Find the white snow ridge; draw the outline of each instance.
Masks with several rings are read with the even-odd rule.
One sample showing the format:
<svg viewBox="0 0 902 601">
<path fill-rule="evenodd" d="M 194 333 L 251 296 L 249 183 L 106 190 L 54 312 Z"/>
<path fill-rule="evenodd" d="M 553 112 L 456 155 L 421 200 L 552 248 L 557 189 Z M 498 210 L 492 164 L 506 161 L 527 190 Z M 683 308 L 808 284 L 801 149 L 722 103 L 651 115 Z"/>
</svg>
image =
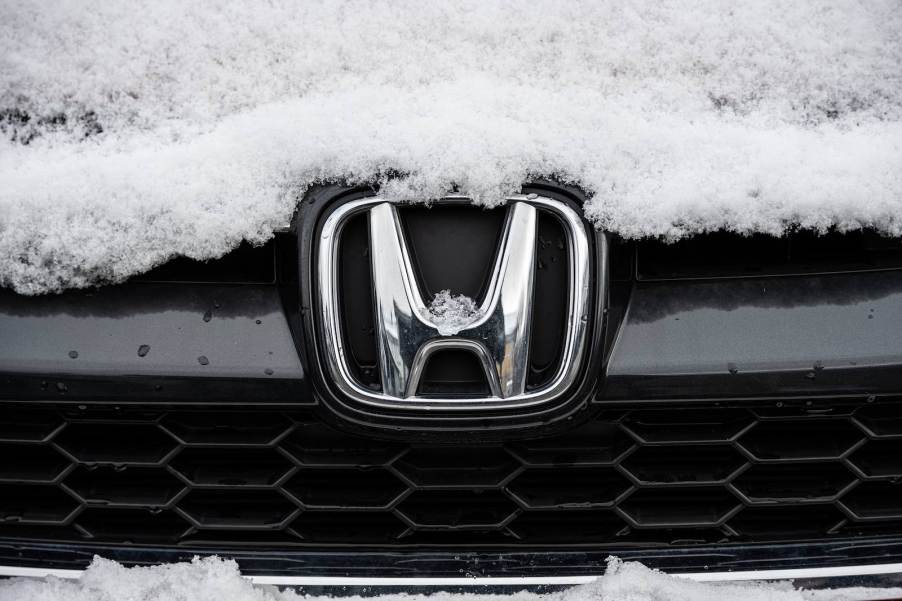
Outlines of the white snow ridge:
<svg viewBox="0 0 902 601">
<path fill-rule="evenodd" d="M 0 601 L 325 601 L 338 598 L 316 597 L 268 586 L 256 586 L 241 576 L 236 563 L 213 557 L 151 567 L 126 568 L 114 562 L 97 557 L 79 580 L 14 578 L 0 582 Z M 407 594 L 365 597 L 374 601 L 735 601 L 844 601 L 867 598 L 892 598 L 902 594 L 902 589 L 845 589 L 810 591 L 797 590 L 789 583 L 731 583 L 705 584 L 666 575 L 633 562 L 625 563 L 611 557 L 606 574 L 594 583 L 550 594 L 519 592 L 507 595 L 436 593 L 428 595 Z M 349 597 L 349 601 L 362 601 L 363 597 Z"/>
<path fill-rule="evenodd" d="M 220 256 L 244 239 L 260 243 L 291 215 L 300 195 L 314 181 L 382 182 L 384 195 L 415 200 L 433 199 L 455 188 L 484 204 L 494 204 L 532 177 L 549 176 L 580 185 L 592 197 L 585 212 L 597 225 L 630 236 L 679 236 L 714 229 L 779 233 L 788 228 L 870 227 L 902 235 L 902 13 L 897 0 L 686 0 L 682 2 L 599 0 L 463 0 L 459 2 L 221 1 L 129 1 L 4 0 L 0 5 L 0 284 L 30 295 L 121 280 L 180 254 L 202 259 Z"/>
</svg>

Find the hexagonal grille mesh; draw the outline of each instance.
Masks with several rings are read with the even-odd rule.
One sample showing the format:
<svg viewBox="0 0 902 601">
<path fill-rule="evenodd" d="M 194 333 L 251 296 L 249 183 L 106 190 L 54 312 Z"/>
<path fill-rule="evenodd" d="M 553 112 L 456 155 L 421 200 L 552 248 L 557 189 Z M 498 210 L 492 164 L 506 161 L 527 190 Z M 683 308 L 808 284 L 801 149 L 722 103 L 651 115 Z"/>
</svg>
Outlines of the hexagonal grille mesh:
<svg viewBox="0 0 902 601">
<path fill-rule="evenodd" d="M 252 412 L 223 409 L 151 411 L 133 409 L 0 407 L 0 538 L 142 544 L 203 544 L 427 546 L 488 545 L 525 546 L 561 545 L 674 544 L 789 540 L 900 533 L 902 525 L 902 402 L 785 401 L 754 407 L 656 408 L 602 412 L 595 420 L 555 437 L 469 446 L 409 444 L 372 440 L 335 431 L 310 414 L 264 409 Z"/>
</svg>

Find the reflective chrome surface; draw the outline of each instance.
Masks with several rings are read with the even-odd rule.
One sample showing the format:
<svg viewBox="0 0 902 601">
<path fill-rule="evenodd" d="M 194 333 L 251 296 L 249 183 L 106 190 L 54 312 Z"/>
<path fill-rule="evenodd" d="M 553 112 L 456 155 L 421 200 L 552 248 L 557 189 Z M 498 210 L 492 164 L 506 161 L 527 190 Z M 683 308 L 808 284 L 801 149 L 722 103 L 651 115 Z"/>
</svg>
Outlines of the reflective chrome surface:
<svg viewBox="0 0 902 601">
<path fill-rule="evenodd" d="M 458 349 L 470 352 L 478 356 L 494 395 L 503 399 L 525 393 L 534 277 L 537 214 L 534 206 L 521 202 L 511 204 L 503 230 L 501 243 L 487 294 L 472 322 L 460 329 L 456 335 L 443 337 L 420 291 L 396 208 L 390 202 L 377 205 L 369 211 L 372 270 L 376 311 L 376 333 L 379 351 L 379 363 L 383 392 L 394 397 L 415 397 L 420 376 L 430 355 L 439 350 Z"/>
<path fill-rule="evenodd" d="M 567 390 L 577 376 L 586 341 L 590 293 L 590 261 L 588 236 L 580 216 L 565 203 L 534 195 L 516 195 L 507 198 L 509 209 L 486 297 L 472 320 L 454 336 L 442 336 L 419 288 L 395 205 L 378 197 L 349 202 L 331 213 L 322 227 L 317 257 L 320 330 L 323 334 L 324 358 L 330 374 L 343 393 L 364 404 L 393 408 L 496 409 L 503 407 L 524 407 L 550 402 Z M 568 238 L 570 286 L 561 366 L 549 384 L 537 390 L 526 391 L 537 230 L 538 209 L 548 211 L 560 220 Z M 364 387 L 352 377 L 342 338 L 338 291 L 339 243 L 342 227 L 351 216 L 369 210 L 372 266 L 375 292 L 376 327 L 383 391 L 374 391 Z M 416 390 L 428 357 L 437 351 L 451 348 L 473 352 L 483 366 L 492 393 L 490 397 L 458 398 L 417 397 Z M 442 203 L 468 203 L 466 197 L 446 197 Z"/>
</svg>

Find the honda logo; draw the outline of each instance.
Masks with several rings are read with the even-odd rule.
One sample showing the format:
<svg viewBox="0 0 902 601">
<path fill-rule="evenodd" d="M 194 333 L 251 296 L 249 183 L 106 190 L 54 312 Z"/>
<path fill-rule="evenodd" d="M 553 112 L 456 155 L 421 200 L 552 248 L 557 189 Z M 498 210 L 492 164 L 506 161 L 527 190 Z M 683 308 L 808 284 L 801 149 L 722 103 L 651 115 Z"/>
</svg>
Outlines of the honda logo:
<svg viewBox="0 0 902 601">
<path fill-rule="evenodd" d="M 316 316 L 324 345 L 323 358 L 332 380 L 349 399 L 369 406 L 418 409 L 474 410 L 529 407 L 552 402 L 564 394 L 577 378 L 586 344 L 591 295 L 589 238 L 580 215 L 567 203 L 532 194 L 508 197 L 507 212 L 484 298 L 470 317 L 451 333 L 437 321 L 420 289 L 396 203 L 375 197 L 352 201 L 338 207 L 324 220 L 317 249 L 318 290 L 320 310 Z M 556 373 L 546 384 L 534 389 L 527 389 L 530 336 L 533 321 L 538 215 L 541 210 L 559 219 L 568 244 L 568 291 L 561 360 Z M 342 334 L 341 301 L 338 287 L 342 227 L 354 216 L 367 211 L 370 257 L 373 283 L 374 323 L 381 391 L 362 384 L 354 377 Z M 490 396 L 417 396 L 426 365 L 433 353 L 449 349 L 470 352 L 477 358 L 489 385 Z M 464 197 L 446 197 L 439 202 L 454 204 L 469 203 Z"/>
</svg>

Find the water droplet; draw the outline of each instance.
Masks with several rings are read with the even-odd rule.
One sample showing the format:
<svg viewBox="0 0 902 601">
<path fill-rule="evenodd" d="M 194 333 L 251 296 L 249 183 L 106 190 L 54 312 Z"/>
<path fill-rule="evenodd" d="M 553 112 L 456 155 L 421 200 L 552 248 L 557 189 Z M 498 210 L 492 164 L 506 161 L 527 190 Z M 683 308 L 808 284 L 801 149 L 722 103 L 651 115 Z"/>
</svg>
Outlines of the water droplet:
<svg viewBox="0 0 902 601">
<path fill-rule="evenodd" d="M 816 378 L 816 375 L 814 371 L 811 371 L 807 373 L 806 372 L 805 377 L 808 379 L 812 380 Z"/>
<path fill-rule="evenodd" d="M 273 375 L 274 371 L 270 368 L 266 368 L 263 372 L 267 375 Z"/>
<path fill-rule="evenodd" d="M 87 408 L 87 406 L 85 405 L 78 405 L 78 409 L 81 411 L 85 411 Z"/>
<path fill-rule="evenodd" d="M 739 371 L 738 367 L 734 362 L 733 364 L 732 362 L 727 364 L 728 371 L 729 373 L 734 375 L 739 373 Z"/>
<path fill-rule="evenodd" d="M 79 355 L 78 356 L 78 352 L 74 350 L 70 350 L 68 353 L 68 356 L 72 359 L 77 359 Z"/>
<path fill-rule="evenodd" d="M 48 386 L 48 382 L 45 380 L 41 382 L 40 386 L 42 390 L 46 390 Z"/>
<path fill-rule="evenodd" d="M 197 358 L 199 364 L 200 364 L 205 366 L 209 364 L 209 359 L 205 356 L 202 355 Z"/>
<path fill-rule="evenodd" d="M 137 351 L 137 355 L 140 357 L 144 357 L 148 354 L 150 350 L 150 346 L 145 344 L 141 344 L 143 345 L 140 345 Z"/>
<path fill-rule="evenodd" d="M 66 393 L 68 391 L 68 387 L 65 383 L 61 382 L 57 382 L 59 383 L 56 383 L 56 389 L 62 394 Z"/>
<path fill-rule="evenodd" d="M 866 399 L 867 402 L 870 403 L 874 402 L 876 400 L 876 396 L 874 395 L 869 395 Z"/>
<path fill-rule="evenodd" d="M 204 322 L 208 322 L 211 321 L 212 317 L 212 310 L 208 310 L 203 314 L 203 318 L 202 318 Z"/>
<path fill-rule="evenodd" d="M 871 314 L 870 313 L 867 317 L 869 318 L 867 319 L 873 319 L 873 315 Z"/>
<path fill-rule="evenodd" d="M 259 319 L 255 320 L 256 321 L 254 322 L 258 325 L 262 324 L 262 321 Z"/>
</svg>

